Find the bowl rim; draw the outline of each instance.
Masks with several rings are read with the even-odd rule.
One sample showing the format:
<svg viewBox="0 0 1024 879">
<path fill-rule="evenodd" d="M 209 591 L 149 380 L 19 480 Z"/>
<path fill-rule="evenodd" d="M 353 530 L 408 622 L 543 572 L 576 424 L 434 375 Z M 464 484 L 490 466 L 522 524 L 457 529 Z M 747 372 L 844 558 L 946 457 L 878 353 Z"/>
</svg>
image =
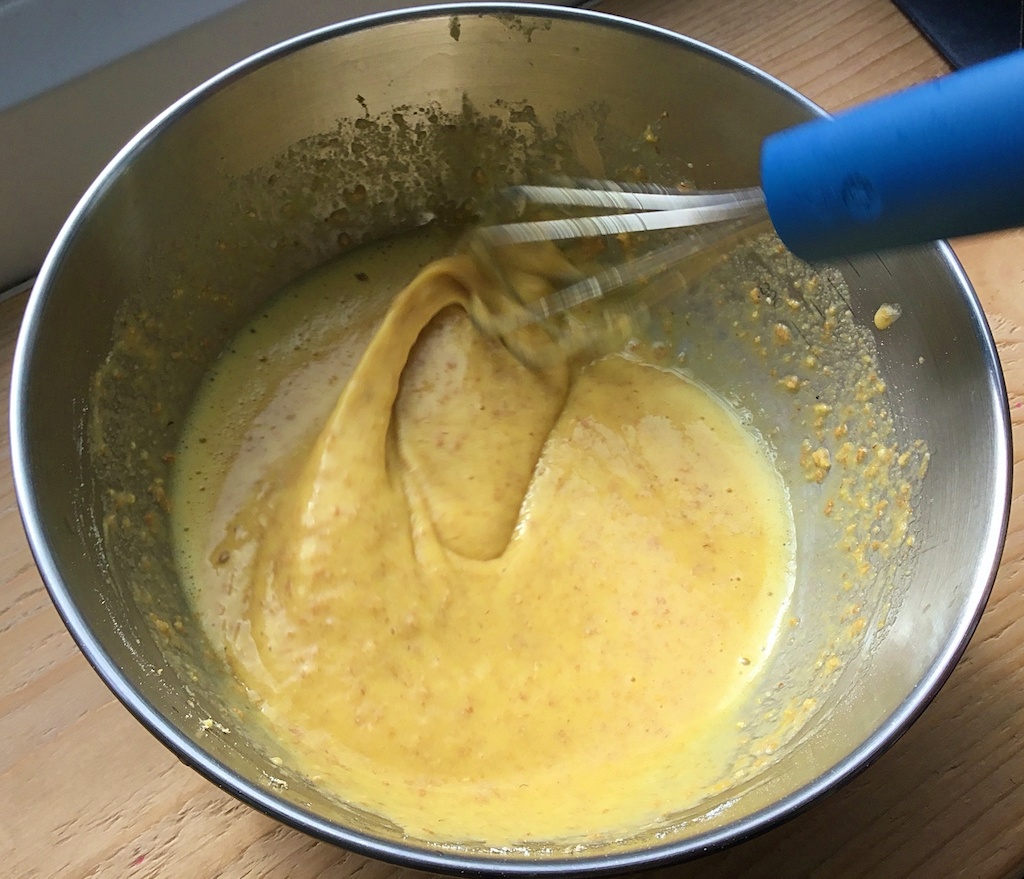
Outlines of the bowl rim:
<svg viewBox="0 0 1024 879">
<path fill-rule="evenodd" d="M 33 474 L 24 414 L 29 409 L 28 386 L 34 348 L 50 286 L 79 229 L 97 202 L 134 155 L 204 100 L 254 71 L 312 45 L 371 28 L 411 20 L 477 14 L 510 14 L 529 18 L 574 20 L 668 42 L 743 72 L 794 101 L 817 117 L 830 115 L 799 92 L 756 67 L 714 47 L 668 29 L 588 9 L 515 2 L 473 3 L 427 5 L 363 16 L 319 28 L 274 44 L 228 67 L 184 95 L 142 128 L 113 158 L 86 191 L 62 227 L 44 261 L 26 307 L 13 360 L 9 428 L 15 491 L 30 548 L 54 606 L 83 654 L 114 695 L 132 715 L 184 763 L 229 794 L 270 817 L 321 840 L 370 857 L 404 866 L 453 874 L 528 875 L 573 874 L 596 875 L 672 864 L 719 850 L 754 837 L 794 816 L 868 767 L 911 726 L 948 678 L 978 625 L 995 580 L 1008 525 L 1011 492 L 1012 446 L 1008 401 L 997 350 L 978 298 L 948 243 L 931 244 L 965 300 L 986 367 L 988 393 L 995 418 L 994 484 L 1001 487 L 985 542 L 979 549 L 976 571 L 964 603 L 969 612 L 960 615 L 928 671 L 894 712 L 851 752 L 811 782 L 762 809 L 708 832 L 622 853 L 543 858 L 515 856 L 505 849 L 492 856 L 469 855 L 446 848 L 407 844 L 342 827 L 293 804 L 245 778 L 211 756 L 153 706 L 114 662 L 77 608 L 55 560 L 33 486 Z"/>
</svg>

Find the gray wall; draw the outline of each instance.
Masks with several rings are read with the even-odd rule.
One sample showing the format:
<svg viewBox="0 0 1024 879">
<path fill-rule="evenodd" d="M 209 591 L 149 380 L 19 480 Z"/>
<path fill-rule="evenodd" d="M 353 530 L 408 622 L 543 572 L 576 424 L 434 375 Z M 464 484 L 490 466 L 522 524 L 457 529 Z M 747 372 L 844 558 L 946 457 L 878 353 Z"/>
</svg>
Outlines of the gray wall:
<svg viewBox="0 0 1024 879">
<path fill-rule="evenodd" d="M 59 228 L 85 189 L 124 143 L 161 110 L 212 75 L 260 49 L 297 34 L 344 19 L 405 6 L 425 5 L 424 0 L 107 0 L 0 0 L 0 179 L 0 292 L 35 274 Z M 564 0 L 559 5 L 587 5 Z"/>
</svg>

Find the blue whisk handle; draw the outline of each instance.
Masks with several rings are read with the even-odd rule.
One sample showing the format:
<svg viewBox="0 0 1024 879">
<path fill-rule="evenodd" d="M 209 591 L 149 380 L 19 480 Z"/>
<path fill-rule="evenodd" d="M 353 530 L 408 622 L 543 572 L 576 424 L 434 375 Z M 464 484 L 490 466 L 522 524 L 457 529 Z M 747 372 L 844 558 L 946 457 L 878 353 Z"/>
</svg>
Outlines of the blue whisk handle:
<svg viewBox="0 0 1024 879">
<path fill-rule="evenodd" d="M 781 240 L 801 258 L 817 260 L 1024 225 L 1024 49 L 849 110 L 829 119 L 813 121 L 770 136 L 763 144 L 761 159 L 762 184 L 769 213 Z"/>
</svg>

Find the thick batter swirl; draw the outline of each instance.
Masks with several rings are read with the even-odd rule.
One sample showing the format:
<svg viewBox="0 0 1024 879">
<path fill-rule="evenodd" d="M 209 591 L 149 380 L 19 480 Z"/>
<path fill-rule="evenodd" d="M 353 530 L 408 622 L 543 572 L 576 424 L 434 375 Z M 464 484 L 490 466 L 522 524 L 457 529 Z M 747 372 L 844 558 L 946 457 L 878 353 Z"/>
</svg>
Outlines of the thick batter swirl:
<svg viewBox="0 0 1024 879">
<path fill-rule="evenodd" d="M 224 592 L 206 622 L 281 739 L 285 756 L 343 796 L 386 815 L 416 836 L 497 844 L 621 833 L 699 801 L 718 781 L 728 762 L 720 730 L 736 726 L 733 710 L 771 646 L 788 591 L 793 545 L 784 489 L 757 442 L 720 400 L 677 374 L 624 356 L 532 372 L 472 326 L 463 308 L 472 285 L 483 283 L 468 260 L 458 257 L 433 263 L 396 297 L 314 440 L 276 458 L 211 533 L 185 538 L 202 551 L 184 552 L 199 588 Z M 230 465 L 244 471 L 245 443 Z"/>
</svg>

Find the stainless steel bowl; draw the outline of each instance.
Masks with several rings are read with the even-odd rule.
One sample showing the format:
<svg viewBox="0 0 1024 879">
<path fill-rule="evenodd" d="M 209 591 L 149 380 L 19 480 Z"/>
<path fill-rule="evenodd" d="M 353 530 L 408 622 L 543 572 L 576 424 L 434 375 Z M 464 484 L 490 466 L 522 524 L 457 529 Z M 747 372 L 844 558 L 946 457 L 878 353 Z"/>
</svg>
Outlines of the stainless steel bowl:
<svg viewBox="0 0 1024 879">
<path fill-rule="evenodd" d="M 389 822 L 334 800 L 300 777 L 280 778 L 264 735 L 223 667 L 209 659 L 176 575 L 168 543 L 165 492 L 169 458 L 193 393 L 222 344 L 280 286 L 360 240 L 418 224 L 428 213 L 458 215 L 477 194 L 464 172 L 468 162 L 499 178 L 564 159 L 592 169 L 599 151 L 630 139 L 659 119 L 661 160 L 687 163 L 696 184 L 730 187 L 755 183 L 759 145 L 766 134 L 822 112 L 803 98 L 751 67 L 679 35 L 590 12 L 495 4 L 418 10 L 349 22 L 289 41 L 228 70 L 170 108 L 123 149 L 87 193 L 59 235 L 35 286 L 17 349 L 12 394 L 12 450 L 18 498 L 33 551 L 53 600 L 83 652 L 125 706 L 187 764 L 247 803 L 317 837 L 377 857 L 430 869 L 510 873 L 607 872 L 689 858 L 743 839 L 786 818 L 865 767 L 905 730 L 940 687 L 966 645 L 984 606 L 998 563 L 1008 512 L 1010 453 L 1007 405 L 995 348 L 976 298 L 948 248 L 942 245 L 843 265 L 854 318 L 865 324 L 879 304 L 898 296 L 905 317 L 877 343 L 879 361 L 900 435 L 925 441 L 932 458 L 916 507 L 915 545 L 877 601 L 878 633 L 848 656 L 816 713 L 758 781 L 738 787 L 706 814 L 614 843 L 523 853 L 482 849 L 459 839 L 444 847 L 405 837 Z M 801 513 L 802 566 L 796 601 L 809 618 L 831 612 L 841 588 L 814 566 L 819 526 Z M 828 645 L 807 625 L 777 675 Z"/>
</svg>

